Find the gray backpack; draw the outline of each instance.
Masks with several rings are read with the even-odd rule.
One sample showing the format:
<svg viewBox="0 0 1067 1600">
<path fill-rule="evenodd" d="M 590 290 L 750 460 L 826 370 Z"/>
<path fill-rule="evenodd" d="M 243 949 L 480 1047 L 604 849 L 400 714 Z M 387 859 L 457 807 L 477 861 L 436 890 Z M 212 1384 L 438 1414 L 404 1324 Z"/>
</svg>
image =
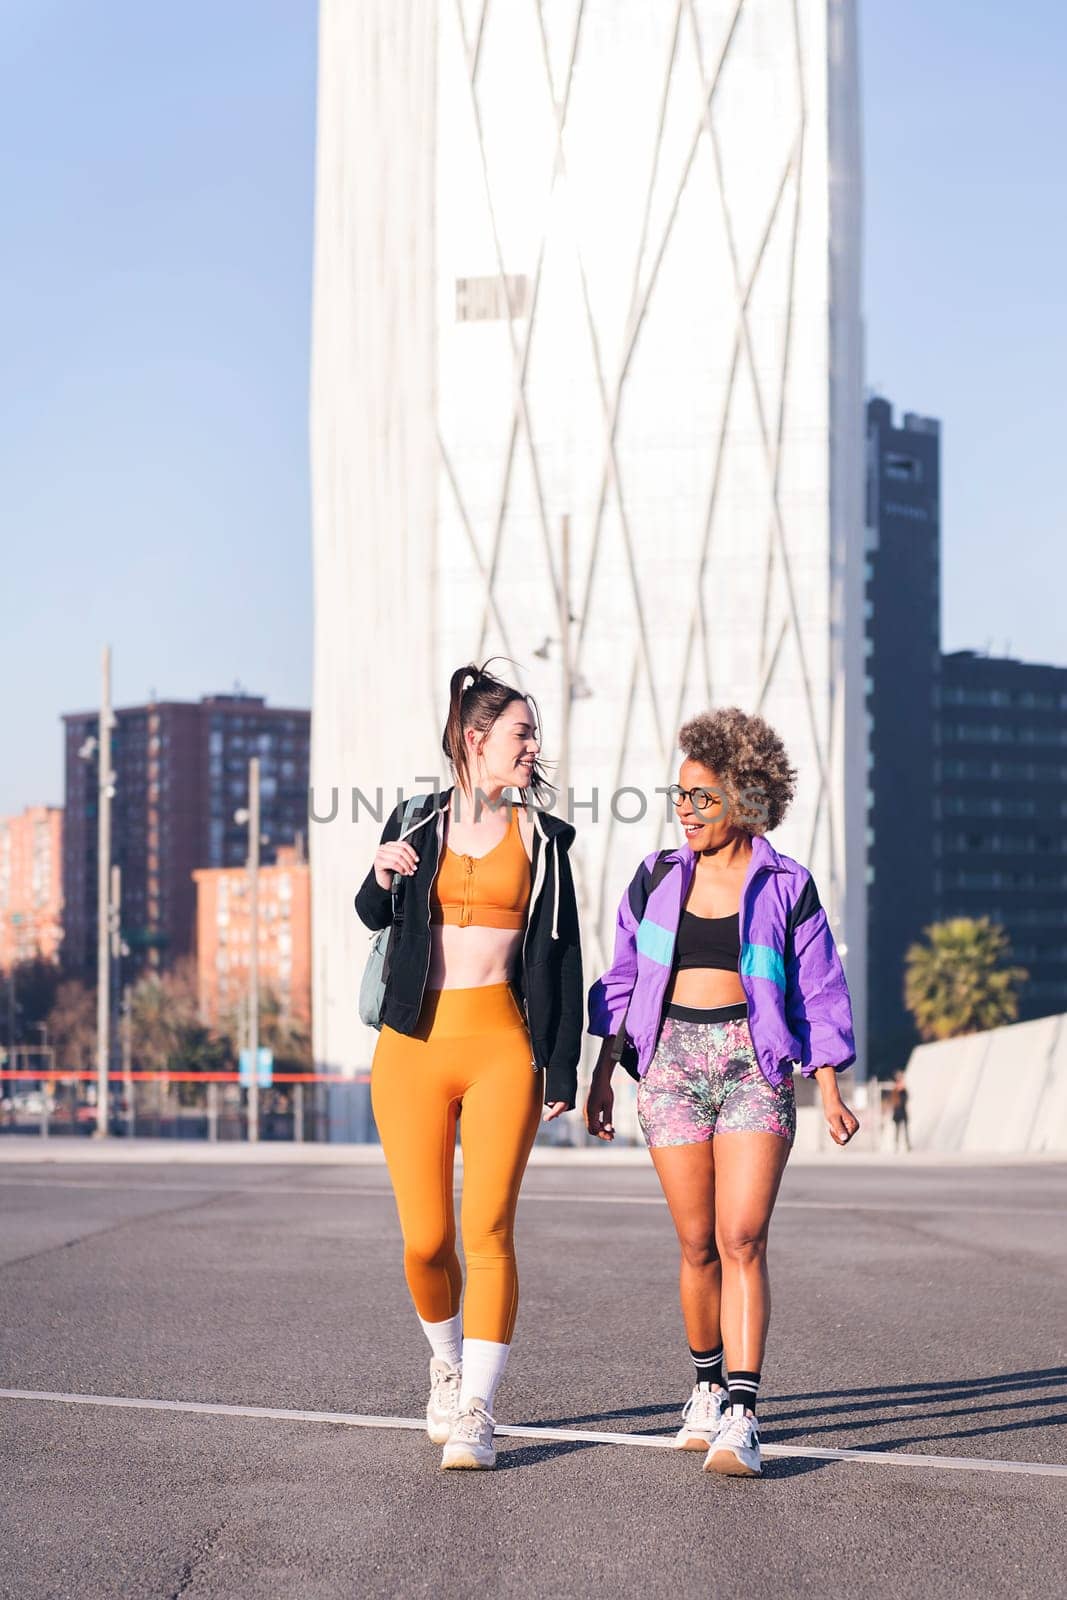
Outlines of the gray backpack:
<svg viewBox="0 0 1067 1600">
<path fill-rule="evenodd" d="M 399 890 L 400 874 L 393 872 L 391 889 L 392 903 L 392 922 L 372 936 L 371 950 L 366 963 L 359 991 L 359 1016 L 363 1023 L 376 1029 L 381 1029 L 387 976 L 389 952 L 394 931 L 400 924 Z M 400 838 L 404 838 L 414 811 L 427 797 L 418 795 L 409 798 L 405 804 L 400 827 Z"/>
</svg>

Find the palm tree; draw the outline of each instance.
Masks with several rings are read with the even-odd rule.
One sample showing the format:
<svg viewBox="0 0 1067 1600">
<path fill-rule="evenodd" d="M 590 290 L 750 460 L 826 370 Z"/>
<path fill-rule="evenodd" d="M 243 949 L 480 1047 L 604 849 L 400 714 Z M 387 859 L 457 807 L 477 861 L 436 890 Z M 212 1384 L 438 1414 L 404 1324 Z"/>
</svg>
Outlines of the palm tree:
<svg viewBox="0 0 1067 1600">
<path fill-rule="evenodd" d="M 915 943 L 908 949 L 905 960 L 904 1000 L 922 1040 L 944 1039 L 986 1030 L 1015 1021 L 1018 1014 L 1018 987 L 1030 976 L 1023 967 L 1001 965 L 1011 946 L 1004 928 L 987 918 L 952 918 L 923 930 L 930 943 Z"/>
</svg>

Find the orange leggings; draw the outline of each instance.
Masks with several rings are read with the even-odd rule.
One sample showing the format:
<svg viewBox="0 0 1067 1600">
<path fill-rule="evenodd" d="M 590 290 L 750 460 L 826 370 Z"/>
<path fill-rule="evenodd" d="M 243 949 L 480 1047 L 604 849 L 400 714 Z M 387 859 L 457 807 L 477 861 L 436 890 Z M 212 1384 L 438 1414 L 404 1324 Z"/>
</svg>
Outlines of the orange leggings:
<svg viewBox="0 0 1067 1600">
<path fill-rule="evenodd" d="M 427 991 L 414 1036 L 383 1027 L 373 1058 L 371 1078 L 372 1106 L 396 1198 L 403 1239 L 405 1275 L 418 1315 L 431 1323 L 451 1318 L 459 1311 L 462 1277 L 456 1250 L 453 1173 L 457 1118 L 463 1155 L 462 1232 L 468 1277 L 463 1328 L 466 1337 L 509 1344 L 517 1310 L 518 1285 L 513 1234 L 519 1187 L 540 1121 L 544 1072 L 532 1068 L 529 1034 L 508 983 L 475 988 Z"/>
</svg>

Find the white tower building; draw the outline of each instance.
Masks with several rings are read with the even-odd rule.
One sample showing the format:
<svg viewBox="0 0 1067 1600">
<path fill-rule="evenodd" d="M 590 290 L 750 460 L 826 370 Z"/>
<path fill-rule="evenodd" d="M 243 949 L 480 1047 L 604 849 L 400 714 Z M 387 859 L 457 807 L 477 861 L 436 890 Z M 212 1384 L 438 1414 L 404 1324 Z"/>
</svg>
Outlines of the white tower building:
<svg viewBox="0 0 1067 1600">
<path fill-rule="evenodd" d="M 501 653 L 542 707 L 545 751 L 574 800 L 587 977 L 604 963 L 617 898 L 640 856 L 674 838 L 661 788 L 676 776 L 678 725 L 701 708 L 734 704 L 763 714 L 780 730 L 801 773 L 798 799 L 774 843 L 811 866 L 844 953 L 859 1025 L 864 1015 L 866 729 L 863 700 L 863 422 L 859 263 L 859 153 L 854 0 L 359 0 L 322 0 L 312 402 L 316 623 L 312 772 L 316 814 L 335 818 L 312 826 L 316 1058 L 325 1069 L 365 1069 L 375 1038 L 357 1023 L 355 996 L 367 942 L 351 903 L 380 831 L 364 806 L 352 823 L 351 790 L 415 791 L 446 771 L 440 749 L 449 672 L 464 661 Z"/>
</svg>

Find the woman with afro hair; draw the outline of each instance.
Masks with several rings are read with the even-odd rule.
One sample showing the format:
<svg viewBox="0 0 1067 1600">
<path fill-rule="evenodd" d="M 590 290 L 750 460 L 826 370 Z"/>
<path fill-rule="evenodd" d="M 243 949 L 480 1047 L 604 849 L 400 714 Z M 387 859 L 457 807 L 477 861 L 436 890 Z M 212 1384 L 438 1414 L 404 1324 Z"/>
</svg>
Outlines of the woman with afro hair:
<svg viewBox="0 0 1067 1600">
<path fill-rule="evenodd" d="M 680 779 L 669 791 L 685 843 L 644 858 L 619 905 L 613 964 L 589 993 L 589 1032 L 604 1039 L 585 1108 L 588 1131 L 605 1140 L 613 1138 L 611 1072 L 619 1059 L 638 1080 L 637 1111 L 681 1245 L 680 1298 L 696 1380 L 674 1442 L 678 1449 L 706 1451 L 703 1470 L 747 1477 L 761 1473 L 756 1400 L 770 1312 L 766 1251 L 771 1214 L 796 1129 L 793 1066 L 817 1080 L 828 1130 L 839 1146 L 850 1141 L 859 1124 L 840 1096 L 837 1074 L 855 1061 L 851 1003 L 838 952 L 811 873 L 773 847 L 766 835 L 780 824 L 794 796 L 796 775 L 779 735 L 760 717 L 731 707 L 694 717 L 680 729 Z"/>
</svg>

